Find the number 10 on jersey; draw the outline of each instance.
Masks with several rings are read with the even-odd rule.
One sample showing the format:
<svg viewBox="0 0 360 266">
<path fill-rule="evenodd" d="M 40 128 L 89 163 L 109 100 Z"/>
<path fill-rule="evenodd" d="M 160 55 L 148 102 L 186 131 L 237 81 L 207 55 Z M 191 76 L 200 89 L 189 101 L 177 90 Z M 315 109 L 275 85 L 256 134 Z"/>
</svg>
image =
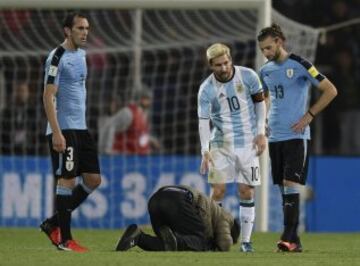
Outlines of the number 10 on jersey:
<svg viewBox="0 0 360 266">
<path fill-rule="evenodd" d="M 232 98 L 227 97 L 226 99 L 227 99 L 230 111 L 232 112 L 236 111 L 240 109 L 240 104 L 238 98 L 235 96 L 230 97 Z"/>
</svg>

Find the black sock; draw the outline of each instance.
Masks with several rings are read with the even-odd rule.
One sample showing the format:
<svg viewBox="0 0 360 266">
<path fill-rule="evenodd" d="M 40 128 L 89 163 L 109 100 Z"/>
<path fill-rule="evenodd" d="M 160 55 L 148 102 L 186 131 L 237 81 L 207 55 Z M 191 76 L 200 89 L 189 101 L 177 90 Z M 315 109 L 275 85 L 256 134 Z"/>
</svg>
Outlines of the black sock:
<svg viewBox="0 0 360 266">
<path fill-rule="evenodd" d="M 58 219 L 57 211 L 55 211 L 55 214 L 51 217 L 47 219 L 50 224 L 56 227 L 59 226 Z M 57 210 L 57 209 L 55 206 L 56 210 Z"/>
<path fill-rule="evenodd" d="M 298 244 L 300 244 L 300 238 L 299 238 L 297 230 L 298 230 L 298 224 L 296 224 L 293 228 L 292 236 L 291 238 L 291 242 Z"/>
<path fill-rule="evenodd" d="M 288 194 L 284 195 L 284 204 L 283 208 L 284 218 L 284 231 L 281 237 L 281 240 L 289 242 L 295 242 L 297 239 L 297 229 L 299 221 L 299 194 L 297 193 L 295 194 Z"/>
<path fill-rule="evenodd" d="M 70 195 L 56 195 L 56 201 L 57 211 L 58 223 L 60 228 L 62 240 L 62 242 L 65 242 L 72 239 L 70 227 L 71 225 L 71 214 L 72 210 L 71 208 L 72 204 Z"/>
<path fill-rule="evenodd" d="M 71 209 L 74 210 L 88 197 L 89 193 L 86 192 L 83 187 L 79 184 L 73 189 L 71 199 L 72 205 Z M 55 212 L 55 213 L 52 217 L 48 218 L 48 222 L 52 225 L 55 226 L 59 226 L 57 212 Z"/>
<path fill-rule="evenodd" d="M 141 233 L 138 240 L 137 245 L 142 249 L 148 251 L 163 251 L 165 250 L 163 242 L 159 237 L 152 236 L 144 233 Z"/>
<path fill-rule="evenodd" d="M 87 197 L 88 197 L 89 193 L 85 191 L 82 185 L 79 184 L 73 189 L 72 194 L 72 208 L 70 209 L 74 210 L 83 202 L 84 202 Z"/>
</svg>

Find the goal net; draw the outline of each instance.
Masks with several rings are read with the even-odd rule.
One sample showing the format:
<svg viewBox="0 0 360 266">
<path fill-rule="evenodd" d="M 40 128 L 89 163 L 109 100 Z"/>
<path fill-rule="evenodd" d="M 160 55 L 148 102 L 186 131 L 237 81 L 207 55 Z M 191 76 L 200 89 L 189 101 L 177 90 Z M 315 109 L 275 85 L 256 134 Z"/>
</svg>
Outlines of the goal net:
<svg viewBox="0 0 360 266">
<path fill-rule="evenodd" d="M 103 183 L 74 214 L 73 225 L 81 227 L 102 228 L 118 228 L 133 222 L 143 224 L 149 222 L 147 212 L 147 199 L 159 186 L 167 184 L 188 184 L 205 192 L 209 189 L 205 178 L 198 173 L 200 163 L 197 112 L 197 92 L 200 84 L 210 73 L 204 56 L 206 48 L 214 42 L 224 42 L 231 46 L 235 64 L 256 68 L 260 62 L 257 56 L 256 33 L 263 23 L 263 7 L 247 4 L 242 6 L 240 1 L 239 7 L 205 8 L 199 6 L 183 9 L 162 8 L 142 9 L 127 8 L 117 9 L 86 9 L 80 10 L 89 17 L 91 29 L 87 51 L 88 71 L 87 88 L 88 92 L 87 111 L 87 120 L 90 131 L 97 141 L 101 138 L 104 121 L 121 108 L 134 100 L 138 89 L 145 87 L 151 92 L 152 102 L 149 113 L 152 134 L 161 145 L 148 156 L 112 155 L 102 153 L 100 158 L 103 178 Z M 53 181 L 48 153 L 47 141 L 44 135 L 46 122 L 42 105 L 44 61 L 49 51 L 63 41 L 61 22 L 68 9 L 0 9 L 0 107 L 1 111 L 0 144 L 0 226 L 36 226 L 43 219 L 52 213 Z M 294 25 L 289 31 L 296 37 L 298 33 L 307 39 L 310 31 L 275 13 L 285 26 Z M 238 202 L 235 187 L 230 187 L 224 205 L 237 216 Z M 305 41 L 294 47 L 309 50 L 309 58 L 314 55 L 316 44 L 313 48 Z M 302 49 L 298 54 L 304 54 Z"/>
</svg>

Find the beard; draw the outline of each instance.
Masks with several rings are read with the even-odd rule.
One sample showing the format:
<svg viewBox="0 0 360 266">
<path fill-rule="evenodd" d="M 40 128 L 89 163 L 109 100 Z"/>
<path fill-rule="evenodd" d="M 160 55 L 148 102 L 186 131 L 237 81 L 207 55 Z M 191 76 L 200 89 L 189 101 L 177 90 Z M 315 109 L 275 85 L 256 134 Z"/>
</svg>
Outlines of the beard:
<svg viewBox="0 0 360 266">
<path fill-rule="evenodd" d="M 218 74 L 214 73 L 216 77 L 217 80 L 221 82 L 226 82 L 230 80 L 232 76 L 232 71 L 228 71 L 230 72 L 222 72 Z"/>
<path fill-rule="evenodd" d="M 271 57 L 267 58 L 268 60 L 273 61 L 278 61 L 278 59 L 279 59 L 281 54 L 280 49 L 278 49 L 274 52 L 276 53 Z"/>
<path fill-rule="evenodd" d="M 223 82 L 227 82 L 225 81 L 229 80 L 229 73 L 221 73 L 218 77 L 217 75 L 218 80 Z"/>
</svg>

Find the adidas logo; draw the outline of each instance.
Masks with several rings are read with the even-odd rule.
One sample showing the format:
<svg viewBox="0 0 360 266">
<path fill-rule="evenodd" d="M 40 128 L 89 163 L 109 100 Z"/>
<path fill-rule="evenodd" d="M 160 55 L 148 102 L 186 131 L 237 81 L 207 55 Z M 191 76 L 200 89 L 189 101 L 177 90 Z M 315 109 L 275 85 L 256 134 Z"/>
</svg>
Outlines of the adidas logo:
<svg viewBox="0 0 360 266">
<path fill-rule="evenodd" d="M 219 98 L 221 98 L 225 97 L 224 93 L 220 93 Z"/>
</svg>

